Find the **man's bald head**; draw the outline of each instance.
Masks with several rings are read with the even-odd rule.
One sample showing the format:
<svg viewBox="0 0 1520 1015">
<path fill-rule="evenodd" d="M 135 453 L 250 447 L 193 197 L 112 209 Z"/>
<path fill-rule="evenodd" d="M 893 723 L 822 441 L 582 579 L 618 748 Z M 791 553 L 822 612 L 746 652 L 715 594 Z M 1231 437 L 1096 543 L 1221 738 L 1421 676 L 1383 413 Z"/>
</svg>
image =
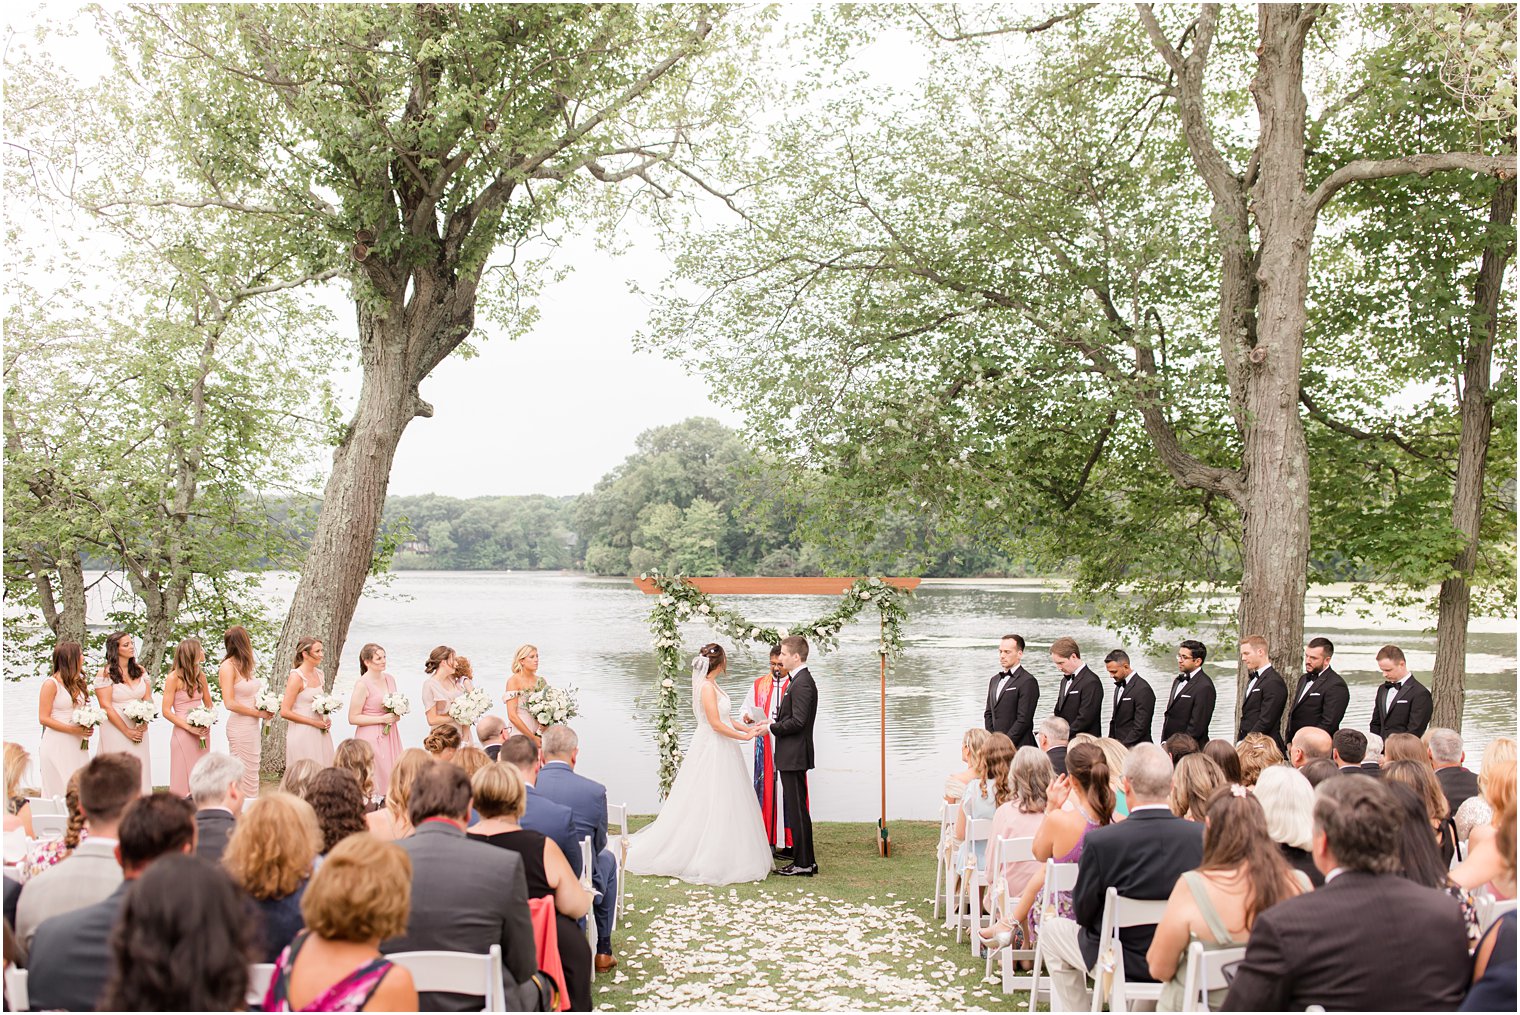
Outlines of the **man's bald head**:
<svg viewBox="0 0 1520 1015">
<path fill-rule="evenodd" d="M 1331 758 L 1333 743 L 1331 735 L 1326 731 L 1317 727 L 1303 727 L 1295 733 L 1291 743 L 1290 756 L 1293 768 L 1300 768 L 1314 760 Z"/>
</svg>

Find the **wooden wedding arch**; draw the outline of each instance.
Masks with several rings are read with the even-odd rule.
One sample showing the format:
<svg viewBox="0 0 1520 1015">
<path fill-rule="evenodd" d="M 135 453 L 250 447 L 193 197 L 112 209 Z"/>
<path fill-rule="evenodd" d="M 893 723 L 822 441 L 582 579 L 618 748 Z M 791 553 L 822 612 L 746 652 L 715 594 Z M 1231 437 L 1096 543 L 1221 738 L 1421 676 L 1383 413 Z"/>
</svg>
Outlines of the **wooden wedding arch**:
<svg viewBox="0 0 1520 1015">
<path fill-rule="evenodd" d="M 650 618 L 656 635 L 655 650 L 661 657 L 660 718 L 656 729 L 662 756 L 662 797 L 679 759 L 673 726 L 676 699 L 675 686 L 681 665 L 680 640 L 672 634 L 677 623 L 698 618 L 713 624 L 720 632 L 736 639 L 775 645 L 785 633 L 807 637 L 815 649 L 825 652 L 837 645 L 837 631 L 873 602 L 877 607 L 881 625 L 879 686 L 880 692 L 880 816 L 878 822 L 878 846 L 881 856 L 890 856 L 890 838 L 886 822 L 886 681 L 888 658 L 901 649 L 900 626 L 905 615 L 904 600 L 919 586 L 921 579 L 904 577 L 759 577 L 739 578 L 663 576 L 655 572 L 638 576 L 633 583 L 646 594 L 661 596 Z M 782 631 L 752 623 L 733 611 L 721 607 L 712 596 L 832 595 L 841 597 L 840 606 L 818 620 Z"/>
</svg>

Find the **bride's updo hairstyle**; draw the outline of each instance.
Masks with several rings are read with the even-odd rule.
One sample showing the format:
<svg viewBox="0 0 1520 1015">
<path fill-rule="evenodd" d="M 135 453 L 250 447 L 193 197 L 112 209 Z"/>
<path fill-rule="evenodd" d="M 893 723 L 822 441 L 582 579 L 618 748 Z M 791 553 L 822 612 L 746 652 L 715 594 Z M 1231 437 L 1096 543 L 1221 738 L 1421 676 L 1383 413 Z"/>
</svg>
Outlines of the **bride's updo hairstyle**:
<svg viewBox="0 0 1520 1015">
<path fill-rule="evenodd" d="M 726 654 L 722 646 L 716 643 L 709 643 L 701 648 L 698 654 L 708 660 L 708 673 L 714 673 L 726 666 Z"/>
</svg>

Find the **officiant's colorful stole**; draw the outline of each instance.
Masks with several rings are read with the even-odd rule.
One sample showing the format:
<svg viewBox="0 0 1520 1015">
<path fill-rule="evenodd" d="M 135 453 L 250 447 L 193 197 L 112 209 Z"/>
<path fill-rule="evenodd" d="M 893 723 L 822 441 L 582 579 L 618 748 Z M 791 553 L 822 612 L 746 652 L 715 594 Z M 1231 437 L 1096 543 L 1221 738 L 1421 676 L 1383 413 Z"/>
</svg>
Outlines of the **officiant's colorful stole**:
<svg viewBox="0 0 1520 1015">
<path fill-rule="evenodd" d="M 773 738 L 767 735 L 754 739 L 754 786 L 764 822 L 768 841 L 773 845 L 783 845 L 783 840 L 778 837 L 778 829 L 784 821 L 776 771 L 774 767 Z M 750 703 L 756 711 L 768 717 L 774 717 L 775 705 L 785 693 L 790 683 L 790 675 L 777 681 L 768 673 L 756 680 L 752 687 Z M 784 845 L 789 848 L 792 843 L 791 828 L 786 828 Z"/>
</svg>

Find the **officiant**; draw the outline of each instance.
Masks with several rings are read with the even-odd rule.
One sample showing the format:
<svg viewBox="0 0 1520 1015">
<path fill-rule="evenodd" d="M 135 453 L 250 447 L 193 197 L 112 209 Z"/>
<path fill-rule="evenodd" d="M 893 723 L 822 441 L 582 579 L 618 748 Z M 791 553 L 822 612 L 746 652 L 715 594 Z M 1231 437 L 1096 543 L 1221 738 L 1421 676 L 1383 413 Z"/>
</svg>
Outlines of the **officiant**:
<svg viewBox="0 0 1520 1015">
<path fill-rule="evenodd" d="M 781 786 L 774 766 L 773 737 L 766 735 L 754 739 L 754 786 L 769 841 L 773 850 L 790 853 L 793 830 L 784 826 Z M 772 647 L 769 661 L 769 672 L 756 679 L 746 699 L 741 715 L 742 722 L 749 724 L 773 720 L 779 703 L 790 683 L 790 675 L 781 663 L 779 647 Z"/>
</svg>

